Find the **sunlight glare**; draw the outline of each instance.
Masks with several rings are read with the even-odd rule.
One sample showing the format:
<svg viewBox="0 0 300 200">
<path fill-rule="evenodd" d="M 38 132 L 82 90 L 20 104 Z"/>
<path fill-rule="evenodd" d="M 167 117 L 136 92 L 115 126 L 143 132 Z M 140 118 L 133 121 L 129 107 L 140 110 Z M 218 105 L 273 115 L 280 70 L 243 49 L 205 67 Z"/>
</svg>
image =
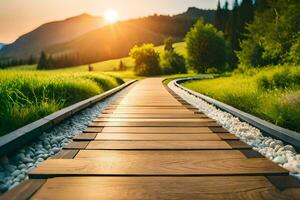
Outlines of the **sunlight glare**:
<svg viewBox="0 0 300 200">
<path fill-rule="evenodd" d="M 119 16 L 116 10 L 112 9 L 108 9 L 107 11 L 106 9 L 104 16 L 107 22 L 108 21 L 109 23 L 113 23 L 117 21 L 118 21 Z"/>
</svg>

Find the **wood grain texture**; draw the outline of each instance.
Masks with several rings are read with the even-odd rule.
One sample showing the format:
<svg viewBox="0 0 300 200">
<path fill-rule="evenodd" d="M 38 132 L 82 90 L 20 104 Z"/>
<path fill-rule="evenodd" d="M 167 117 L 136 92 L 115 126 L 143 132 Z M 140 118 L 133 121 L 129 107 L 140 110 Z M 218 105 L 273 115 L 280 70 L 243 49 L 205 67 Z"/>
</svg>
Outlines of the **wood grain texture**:
<svg viewBox="0 0 300 200">
<path fill-rule="evenodd" d="M 94 199 L 117 200 L 156 200 L 160 199 L 177 200 L 215 200 L 219 199 L 226 200 L 295 200 L 300 198 L 288 194 L 284 194 L 279 191 L 262 176 L 247 176 L 241 177 L 231 176 L 217 177 L 213 176 L 211 177 L 81 177 L 57 178 L 49 179 L 40 191 L 34 195 L 33 199 L 52 199 L 61 200 L 72 199 L 81 200 Z"/>
<path fill-rule="evenodd" d="M 98 133 L 84 133 L 80 134 L 74 137 L 73 140 L 76 141 L 87 141 L 94 140 L 96 138 L 97 134 Z"/>
<path fill-rule="evenodd" d="M 112 149 L 112 150 L 116 149 L 123 150 L 130 149 L 134 150 L 139 149 L 154 149 L 152 150 L 159 149 L 193 149 L 197 150 L 214 149 L 221 149 L 225 150 L 228 149 L 232 149 L 232 147 L 225 142 L 223 141 L 91 141 L 86 148 L 87 149 L 97 149 L 101 150 L 106 149 Z"/>
<path fill-rule="evenodd" d="M 60 176 L 78 176 L 76 175 L 85 176 L 97 176 L 104 175 L 108 176 L 125 175 L 137 175 L 142 176 L 165 175 L 184 176 L 196 175 L 200 176 L 215 175 L 272 175 L 276 174 L 281 175 L 288 174 L 287 171 L 264 158 L 242 159 L 223 159 L 203 162 L 203 159 L 196 158 L 192 160 L 187 157 L 184 158 L 164 159 L 158 155 L 157 158 L 149 160 L 146 158 L 120 158 L 122 157 L 115 158 L 111 158 L 107 160 L 91 159 L 72 159 L 68 160 L 62 159 L 53 159 L 47 160 L 40 164 L 37 168 L 30 172 L 30 177 L 35 178 L 42 178 Z"/>
<path fill-rule="evenodd" d="M 1 200 L 26 200 L 30 198 L 46 181 L 47 180 L 41 179 L 36 180 L 30 179 L 32 180 L 26 180 L 21 183 L 21 184 L 10 190 L 4 194 L 0 197 Z"/>
<path fill-rule="evenodd" d="M 132 140 L 134 141 L 139 140 L 143 140 L 162 141 L 166 140 L 173 141 L 171 140 L 178 141 L 182 140 L 191 141 L 206 141 L 217 140 L 221 140 L 221 138 L 216 134 L 209 133 L 207 134 L 123 134 L 125 133 L 120 134 L 114 133 L 115 134 L 104 133 L 100 133 L 96 136 L 95 140 Z"/>
<path fill-rule="evenodd" d="M 101 127 L 89 127 L 82 132 L 87 133 L 97 133 L 101 132 L 103 128 Z"/>
<path fill-rule="evenodd" d="M 188 123 L 191 122 L 216 122 L 215 120 L 208 118 L 190 119 L 166 119 L 168 118 L 162 119 L 158 118 L 154 119 L 149 119 L 133 118 L 129 119 L 129 118 L 124 119 L 118 118 L 97 118 L 92 121 L 97 122 L 177 122 L 175 123 L 180 122 Z"/>
<path fill-rule="evenodd" d="M 127 119 L 134 118 L 146 119 L 148 118 L 161 119 L 166 118 L 177 119 L 175 118 L 182 119 L 188 118 L 191 119 L 206 118 L 207 116 L 203 114 L 175 114 L 177 115 L 171 114 L 127 114 L 123 113 L 125 114 L 100 114 L 99 117 L 108 118 L 123 118 Z"/>
<path fill-rule="evenodd" d="M 144 133 L 163 134 L 195 134 L 208 133 L 212 133 L 212 131 L 207 127 L 183 127 L 185 128 L 179 127 L 104 127 L 102 131 L 104 133 Z"/>
<path fill-rule="evenodd" d="M 246 158 L 244 154 L 237 150 L 228 150 L 224 151 L 214 150 L 185 150 L 181 151 L 171 150 L 167 151 L 161 150 L 154 151 L 144 150 L 80 150 L 78 154 L 76 155 L 75 159 L 84 159 L 82 158 L 91 159 L 96 159 L 100 161 L 106 162 L 110 159 L 117 159 L 115 160 L 124 159 L 136 159 L 137 161 L 144 162 L 161 159 L 166 161 L 179 160 L 197 160 L 200 162 L 202 162 L 226 159 L 244 159 Z"/>
<path fill-rule="evenodd" d="M 74 141 L 72 142 L 63 148 L 66 149 L 85 149 L 89 143 L 88 141 Z"/>
<path fill-rule="evenodd" d="M 79 151 L 80 150 L 63 150 L 65 149 L 61 150 L 56 154 L 52 156 L 51 155 L 51 159 L 73 159 Z"/>
<path fill-rule="evenodd" d="M 213 126 L 214 127 L 218 126 L 218 124 L 213 122 L 93 122 L 88 126 L 95 127 L 209 127 Z"/>
</svg>

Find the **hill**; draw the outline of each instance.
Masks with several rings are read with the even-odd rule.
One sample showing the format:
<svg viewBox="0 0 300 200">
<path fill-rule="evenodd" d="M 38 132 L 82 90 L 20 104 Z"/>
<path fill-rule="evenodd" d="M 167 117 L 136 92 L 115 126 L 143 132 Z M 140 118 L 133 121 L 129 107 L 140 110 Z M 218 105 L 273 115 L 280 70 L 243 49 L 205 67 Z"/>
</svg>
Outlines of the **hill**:
<svg viewBox="0 0 300 200">
<path fill-rule="evenodd" d="M 19 38 L 14 42 L 4 47 L 0 52 L 0 57 L 4 58 L 8 57 L 18 59 L 23 58 L 27 58 L 32 55 L 34 56 L 39 55 L 42 50 L 49 46 L 60 43 L 69 41 L 83 34 L 96 29 L 104 25 L 104 20 L 100 17 L 93 16 L 86 14 L 81 15 L 77 16 L 60 21 L 57 21 L 44 24 L 32 31 L 24 35 Z"/>
<path fill-rule="evenodd" d="M 72 63 L 68 62 L 65 66 L 77 65 L 112 59 L 127 56 L 130 49 L 135 45 L 137 45 L 150 42 L 156 45 L 161 45 L 166 37 L 172 36 L 176 42 L 181 41 L 189 30 L 197 20 L 201 17 L 207 22 L 212 23 L 215 11 L 211 10 L 203 10 L 195 8 L 189 8 L 187 12 L 177 15 L 171 16 L 155 15 L 142 18 L 119 22 L 112 25 L 105 26 L 85 34 L 71 41 L 65 43 L 54 45 L 46 49 L 46 52 L 51 54 L 54 56 L 72 56 Z"/>
<path fill-rule="evenodd" d="M 4 46 L 6 44 L 1 43 L 0 44 L 0 51 Z"/>
</svg>

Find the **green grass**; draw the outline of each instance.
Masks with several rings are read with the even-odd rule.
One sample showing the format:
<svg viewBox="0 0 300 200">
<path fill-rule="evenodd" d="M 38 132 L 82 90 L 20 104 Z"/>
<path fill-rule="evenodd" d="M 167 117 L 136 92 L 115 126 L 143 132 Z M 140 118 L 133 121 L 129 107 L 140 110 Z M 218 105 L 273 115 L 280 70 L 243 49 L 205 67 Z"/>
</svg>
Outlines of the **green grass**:
<svg viewBox="0 0 300 200">
<path fill-rule="evenodd" d="M 279 66 L 277 67 L 270 67 L 262 69 L 251 70 L 244 74 L 235 74 L 230 77 L 223 77 L 210 80 L 206 80 L 190 81 L 182 84 L 183 86 L 211 97 L 233 106 L 244 111 L 283 127 L 300 132 L 300 67 L 291 67 Z"/>
<path fill-rule="evenodd" d="M 128 70 L 128 71 L 132 71 L 134 67 L 134 62 L 132 58 L 128 57 L 124 57 L 124 58 L 115 59 L 94 63 L 92 64 L 94 71 L 99 72 L 111 72 L 118 68 L 120 61 L 122 60 L 125 65 L 127 66 Z M 88 71 L 88 65 L 80 65 L 82 66 L 78 66 L 54 70 L 53 71 L 74 72 L 84 72 Z M 175 43 L 174 46 L 175 51 L 184 56 L 186 56 L 186 45 L 183 41 L 179 43 Z M 11 69 L 16 70 L 36 70 L 36 65 L 22 65 L 24 66 L 19 66 L 11 68 Z M 159 52 L 162 52 L 164 48 L 163 44 L 162 46 L 158 46 L 154 48 Z M 130 74 L 122 73 L 121 74 L 121 75 L 125 75 L 125 79 Z"/>
<path fill-rule="evenodd" d="M 0 70 L 0 136 L 43 117 L 65 107 L 98 94 L 115 87 L 123 83 L 122 79 L 106 74 L 100 73 L 78 72 L 72 73 L 68 72 L 46 71 L 33 71 L 11 70 Z"/>
</svg>

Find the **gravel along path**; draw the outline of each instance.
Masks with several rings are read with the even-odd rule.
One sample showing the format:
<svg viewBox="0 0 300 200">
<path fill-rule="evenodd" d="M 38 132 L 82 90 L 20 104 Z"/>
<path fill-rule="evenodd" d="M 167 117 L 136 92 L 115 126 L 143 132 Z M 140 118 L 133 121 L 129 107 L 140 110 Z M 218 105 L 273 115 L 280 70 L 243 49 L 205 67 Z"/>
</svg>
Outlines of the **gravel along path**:
<svg viewBox="0 0 300 200">
<path fill-rule="evenodd" d="M 118 96 L 122 94 L 125 91 L 123 90 L 110 97 L 105 99 L 65 120 L 50 130 L 43 133 L 34 141 L 23 148 L 19 150 L 14 154 L 10 156 L 5 156 L 0 159 L 0 194 L 18 185 L 22 181 L 28 179 L 28 172 L 35 168 L 37 164 L 45 160 L 60 151 L 63 147 L 71 142 L 73 137 L 81 132 L 86 129 L 87 125 L 94 119 Z"/>
<path fill-rule="evenodd" d="M 264 136 L 260 130 L 248 124 L 249 123 L 242 122 L 236 117 L 229 113 L 223 111 L 217 108 L 213 105 L 208 103 L 200 98 L 197 97 L 176 86 L 175 81 L 171 81 L 167 86 L 182 98 L 192 105 L 196 107 L 210 118 L 214 119 L 231 133 L 232 133 L 239 137 L 243 141 L 250 145 L 257 151 L 269 159 L 286 169 L 289 170 L 291 175 L 295 176 L 300 179 L 300 154 L 297 154 L 293 146 L 289 145 L 285 145 L 282 141 L 270 137 Z"/>
</svg>

